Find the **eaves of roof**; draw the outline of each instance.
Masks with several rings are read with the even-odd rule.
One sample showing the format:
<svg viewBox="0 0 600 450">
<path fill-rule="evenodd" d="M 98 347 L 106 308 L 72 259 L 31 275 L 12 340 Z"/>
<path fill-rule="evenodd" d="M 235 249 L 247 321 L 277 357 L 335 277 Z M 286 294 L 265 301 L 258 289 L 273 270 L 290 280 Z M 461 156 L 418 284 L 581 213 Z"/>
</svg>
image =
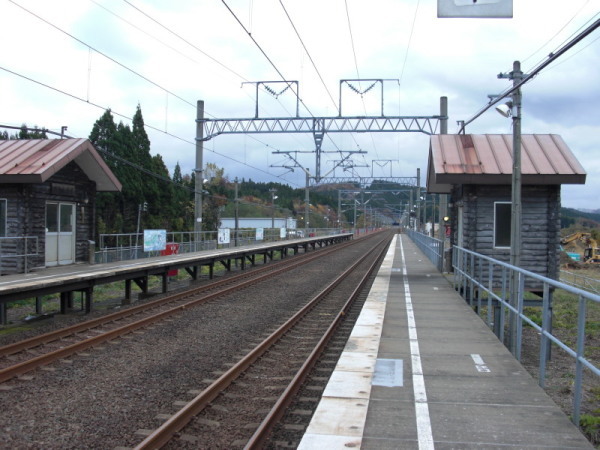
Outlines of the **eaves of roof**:
<svg viewBox="0 0 600 450">
<path fill-rule="evenodd" d="M 95 149 L 88 139 L 32 139 L 30 140 L 10 140 L 0 141 L 0 183 L 16 183 L 31 184 L 44 182 L 72 161 L 79 165 L 84 172 L 91 180 L 96 181 L 97 191 L 120 191 L 122 187 L 118 180 Z"/>
</svg>

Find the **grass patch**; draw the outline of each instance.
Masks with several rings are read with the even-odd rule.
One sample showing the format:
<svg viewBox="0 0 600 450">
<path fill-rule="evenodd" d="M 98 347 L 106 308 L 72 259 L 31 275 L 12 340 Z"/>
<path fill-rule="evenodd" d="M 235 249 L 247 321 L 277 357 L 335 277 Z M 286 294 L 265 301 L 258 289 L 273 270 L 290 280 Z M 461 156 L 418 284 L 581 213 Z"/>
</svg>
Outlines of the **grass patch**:
<svg viewBox="0 0 600 450">
<path fill-rule="evenodd" d="M 593 444 L 596 445 L 600 444 L 600 415 L 596 414 L 582 414 L 580 417 L 580 427 L 582 431 Z M 600 413 L 600 411 L 596 411 L 596 413 Z"/>
</svg>

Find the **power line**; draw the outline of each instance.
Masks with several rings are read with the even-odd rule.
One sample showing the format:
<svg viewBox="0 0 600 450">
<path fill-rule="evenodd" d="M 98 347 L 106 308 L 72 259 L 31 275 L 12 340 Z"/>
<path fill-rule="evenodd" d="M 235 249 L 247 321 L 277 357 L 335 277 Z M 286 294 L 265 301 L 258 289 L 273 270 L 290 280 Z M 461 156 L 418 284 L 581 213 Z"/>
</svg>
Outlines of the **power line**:
<svg viewBox="0 0 600 450">
<path fill-rule="evenodd" d="M 402 86 L 403 75 L 406 67 L 409 52 L 414 31 L 415 27 L 420 0 L 418 0 L 415 10 L 412 23 L 406 50 L 399 80 L 399 97 Z M 399 102 L 399 110 L 400 108 L 400 100 Z"/>
<path fill-rule="evenodd" d="M 122 0 L 141 14 L 162 28 L 194 49 L 206 56 L 213 61 L 230 72 L 237 76 L 245 82 L 249 82 L 247 79 L 202 50 L 197 46 L 154 18 L 144 11 L 127 0 Z M 264 145 L 267 145 L 255 137 L 251 136 L 252 139 Z M 289 112 L 283 105 L 279 99 L 276 101 L 278 101 L 289 114 Z M 299 98 L 297 93 L 295 93 L 296 97 L 304 104 L 300 98 Z M 210 116 L 214 117 L 212 114 L 206 113 Z M 139 28 L 134 26 L 134 28 L 139 29 Z M 170 48 L 172 47 L 168 46 L 166 47 Z M 129 24 L 126 20 L 125 22 Z"/>
<path fill-rule="evenodd" d="M 303 41 L 283 2 L 284 1 L 280 0 L 279 1 L 288 19 L 298 38 L 310 60 L 320 80 L 323 85 L 336 109 L 339 108 L 338 107 L 334 99 L 320 73 L 311 55 Z"/>
<path fill-rule="evenodd" d="M 345 0 L 345 6 L 347 21 L 350 37 L 351 44 L 357 76 L 360 81 L 360 77 L 356 53 L 352 29 L 348 4 L 347 0 Z M 372 133 L 370 133 L 371 141 L 372 141 L 373 149 L 378 159 L 379 157 L 378 153 Z M 361 98 L 365 115 L 367 115 L 366 106 L 361 92 Z M 359 80 L 359 89 L 363 90 L 360 84 Z M 354 140 L 358 147 L 357 140 L 353 137 Z"/>
<path fill-rule="evenodd" d="M 204 55 L 217 64 L 238 77 L 245 81 L 249 81 L 247 79 L 213 57 L 188 40 L 183 37 L 158 21 L 142 10 L 138 7 L 134 5 L 128 0 L 122 0 L 127 4 L 143 15 L 150 20 L 169 33 L 173 35 L 188 45 Z"/>
<path fill-rule="evenodd" d="M 592 33 L 596 29 L 600 27 L 600 19 L 597 19 L 595 22 L 577 36 L 555 52 L 550 54 L 546 60 L 541 63 L 521 79 L 518 83 L 502 92 L 481 109 L 471 118 L 467 121 L 463 122 L 457 134 L 463 133 L 466 126 L 471 123 L 494 105 L 498 103 L 535 77 L 546 67 L 560 57 L 586 37 Z"/>
<path fill-rule="evenodd" d="M 560 34 L 579 14 L 585 7 L 589 2 L 589 0 L 581 6 L 581 7 L 571 18 L 571 19 L 566 22 L 554 35 L 543 44 L 529 56 L 522 61 L 523 63 L 530 59 L 544 47 Z"/>
<path fill-rule="evenodd" d="M 252 35 L 252 34 L 244 25 L 233 11 L 224 0 L 222 2 L 231 14 L 246 33 L 248 36 L 274 69 L 284 82 L 288 80 L 285 77 L 270 58 L 261 46 Z M 292 91 L 300 102 L 306 109 L 310 115 L 314 117 L 314 116 L 310 110 L 292 86 Z"/>
<path fill-rule="evenodd" d="M 62 90 L 54 87 L 13 71 L 4 67 L 0 66 L 0 69 L 31 82 L 52 90 L 56 92 L 67 96 L 71 98 L 93 106 L 104 111 L 108 110 L 109 108 L 102 106 L 79 97 Z M 225 158 L 273 177 L 279 178 L 287 182 L 290 182 L 280 177 L 268 172 L 226 155 L 209 148 L 208 150 L 224 158 Z M 186 139 L 145 123 L 144 127 L 166 135 L 191 145 L 195 146 L 195 142 Z M 117 116 L 128 120 L 133 121 L 132 117 L 122 114 L 111 109 L 111 113 Z"/>
<path fill-rule="evenodd" d="M 8 0 L 13 4 L 46 24 L 106 58 L 110 61 L 130 72 L 165 92 L 177 98 L 186 104 L 195 107 L 195 105 L 122 63 L 102 52 L 38 15 L 12 0 Z M 90 101 L 89 99 L 84 99 L 21 74 L 15 72 L 1 66 L 0 69 L 4 70 L 10 73 L 75 99 L 89 104 L 100 109 L 106 110 L 107 108 Z M 141 13 L 181 39 L 225 68 L 231 70 L 192 44 L 153 19 L 138 8 L 132 5 L 127 0 L 123 0 Z M 194 145 L 196 144 L 166 131 L 145 123 L 145 127 L 190 144 Z M 255 167 L 251 166 L 246 163 L 239 161 L 215 151 L 213 152 L 238 163 L 242 164 L 270 175 L 279 178 L 279 176 L 274 175 Z M 124 114 L 112 111 L 115 115 L 131 121 L 132 118 Z M 263 145 L 267 145 L 255 137 L 250 137 Z M 231 71 L 242 79 L 246 79 L 238 74 Z M 214 115 L 207 112 L 208 115 L 214 118 Z M 94 0 L 90 1 L 97 4 Z M 113 13 L 116 17 L 120 17 Z M 126 21 L 129 25 L 133 25 Z"/>
<path fill-rule="evenodd" d="M 177 98 L 183 102 L 195 108 L 194 104 L 189 102 L 181 97 L 165 88 L 153 81 L 130 68 L 122 63 L 102 52 L 62 29 L 36 14 L 15 2 L 14 0 L 9 0 L 11 3 L 50 26 L 71 38 L 90 49 L 103 56 L 117 65 L 141 78 L 147 82 Z"/>
</svg>

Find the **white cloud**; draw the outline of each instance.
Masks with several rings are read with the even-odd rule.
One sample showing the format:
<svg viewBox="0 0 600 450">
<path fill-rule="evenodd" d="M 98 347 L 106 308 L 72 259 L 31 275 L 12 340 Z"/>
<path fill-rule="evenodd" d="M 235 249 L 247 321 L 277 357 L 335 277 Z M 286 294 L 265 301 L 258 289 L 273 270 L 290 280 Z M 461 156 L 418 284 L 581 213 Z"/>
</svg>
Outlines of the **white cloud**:
<svg viewBox="0 0 600 450">
<path fill-rule="evenodd" d="M 3 26 L 0 30 L 3 45 L 2 67 L 85 100 L 78 100 L 0 69 L 0 123 L 19 126 L 23 123 L 57 129 L 67 124 L 72 135 L 86 138 L 103 111 L 85 101 L 112 109 L 116 115 L 132 116 L 139 102 L 149 129 L 153 152 L 160 153 L 171 170 L 178 161 L 186 174 L 194 167 L 196 100 L 205 100 L 206 118 L 237 118 L 254 116 L 255 86 L 240 84 L 244 81 L 280 80 L 279 75 L 222 2 L 190 0 L 171 2 L 135 0 L 130 3 L 167 27 L 168 31 L 125 2 L 114 0 L 56 0 L 52 2 L 18 0 L 0 3 Z M 456 121 L 470 119 L 487 101 L 487 95 L 502 92 L 511 82 L 497 79 L 497 73 L 511 71 L 513 60 L 521 60 L 528 71 L 598 14 L 593 1 L 575 0 L 551 6 L 544 0 L 515 1 L 514 19 L 436 19 L 435 3 L 406 0 L 346 1 L 327 1 L 282 1 L 322 77 L 322 83 L 278 0 L 227 0 L 228 4 L 286 79 L 300 81 L 301 115 L 336 116 L 341 79 L 355 78 L 402 79 L 400 90 L 395 82 L 386 81 L 384 92 L 386 115 L 437 115 L 440 95 L 449 97 L 449 132 L 457 132 Z M 593 207 L 600 177 L 596 139 L 600 132 L 597 109 L 599 98 L 600 45 L 597 31 L 523 88 L 523 132 L 561 134 L 588 172 L 588 185 L 563 188 L 564 206 Z M 205 162 L 216 162 L 231 177 L 270 181 L 286 172 L 284 158 L 271 152 L 315 149 L 311 134 L 263 135 L 221 136 L 205 143 Z M 365 149 L 369 154 L 355 157 L 356 163 L 373 165 L 373 160 L 393 160 L 393 176 L 414 176 L 419 167 L 424 181 L 429 137 L 410 133 L 347 135 L 330 133 L 323 142 L 324 151 Z M 342 97 L 344 114 L 380 113 L 381 94 L 378 86 L 361 98 L 344 86 Z M 288 92 L 274 99 L 262 91 L 259 95 L 260 116 L 286 116 L 295 114 L 295 98 Z M 472 133 L 511 133 L 510 121 L 488 111 L 466 128 Z M 18 7 L 15 2 L 124 65 L 125 69 Z M 321 173 L 328 172 L 340 154 L 323 154 Z M 304 173 L 298 169 L 283 178 L 303 187 Z M 314 173 L 314 154 L 298 154 L 298 160 Z M 389 170 L 378 166 L 358 169 L 365 175 Z M 350 43 L 349 14 L 354 47 Z"/>
</svg>

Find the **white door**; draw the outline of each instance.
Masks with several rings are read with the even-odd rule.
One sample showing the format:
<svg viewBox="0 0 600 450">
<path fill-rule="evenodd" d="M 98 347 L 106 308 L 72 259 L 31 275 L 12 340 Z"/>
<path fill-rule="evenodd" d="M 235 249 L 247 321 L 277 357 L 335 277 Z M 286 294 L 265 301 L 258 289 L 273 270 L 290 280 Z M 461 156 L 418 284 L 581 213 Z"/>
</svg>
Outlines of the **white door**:
<svg viewBox="0 0 600 450">
<path fill-rule="evenodd" d="M 75 255 L 75 204 L 69 203 L 48 202 L 46 205 L 46 266 L 52 266 L 70 264 L 74 263 Z"/>
</svg>

